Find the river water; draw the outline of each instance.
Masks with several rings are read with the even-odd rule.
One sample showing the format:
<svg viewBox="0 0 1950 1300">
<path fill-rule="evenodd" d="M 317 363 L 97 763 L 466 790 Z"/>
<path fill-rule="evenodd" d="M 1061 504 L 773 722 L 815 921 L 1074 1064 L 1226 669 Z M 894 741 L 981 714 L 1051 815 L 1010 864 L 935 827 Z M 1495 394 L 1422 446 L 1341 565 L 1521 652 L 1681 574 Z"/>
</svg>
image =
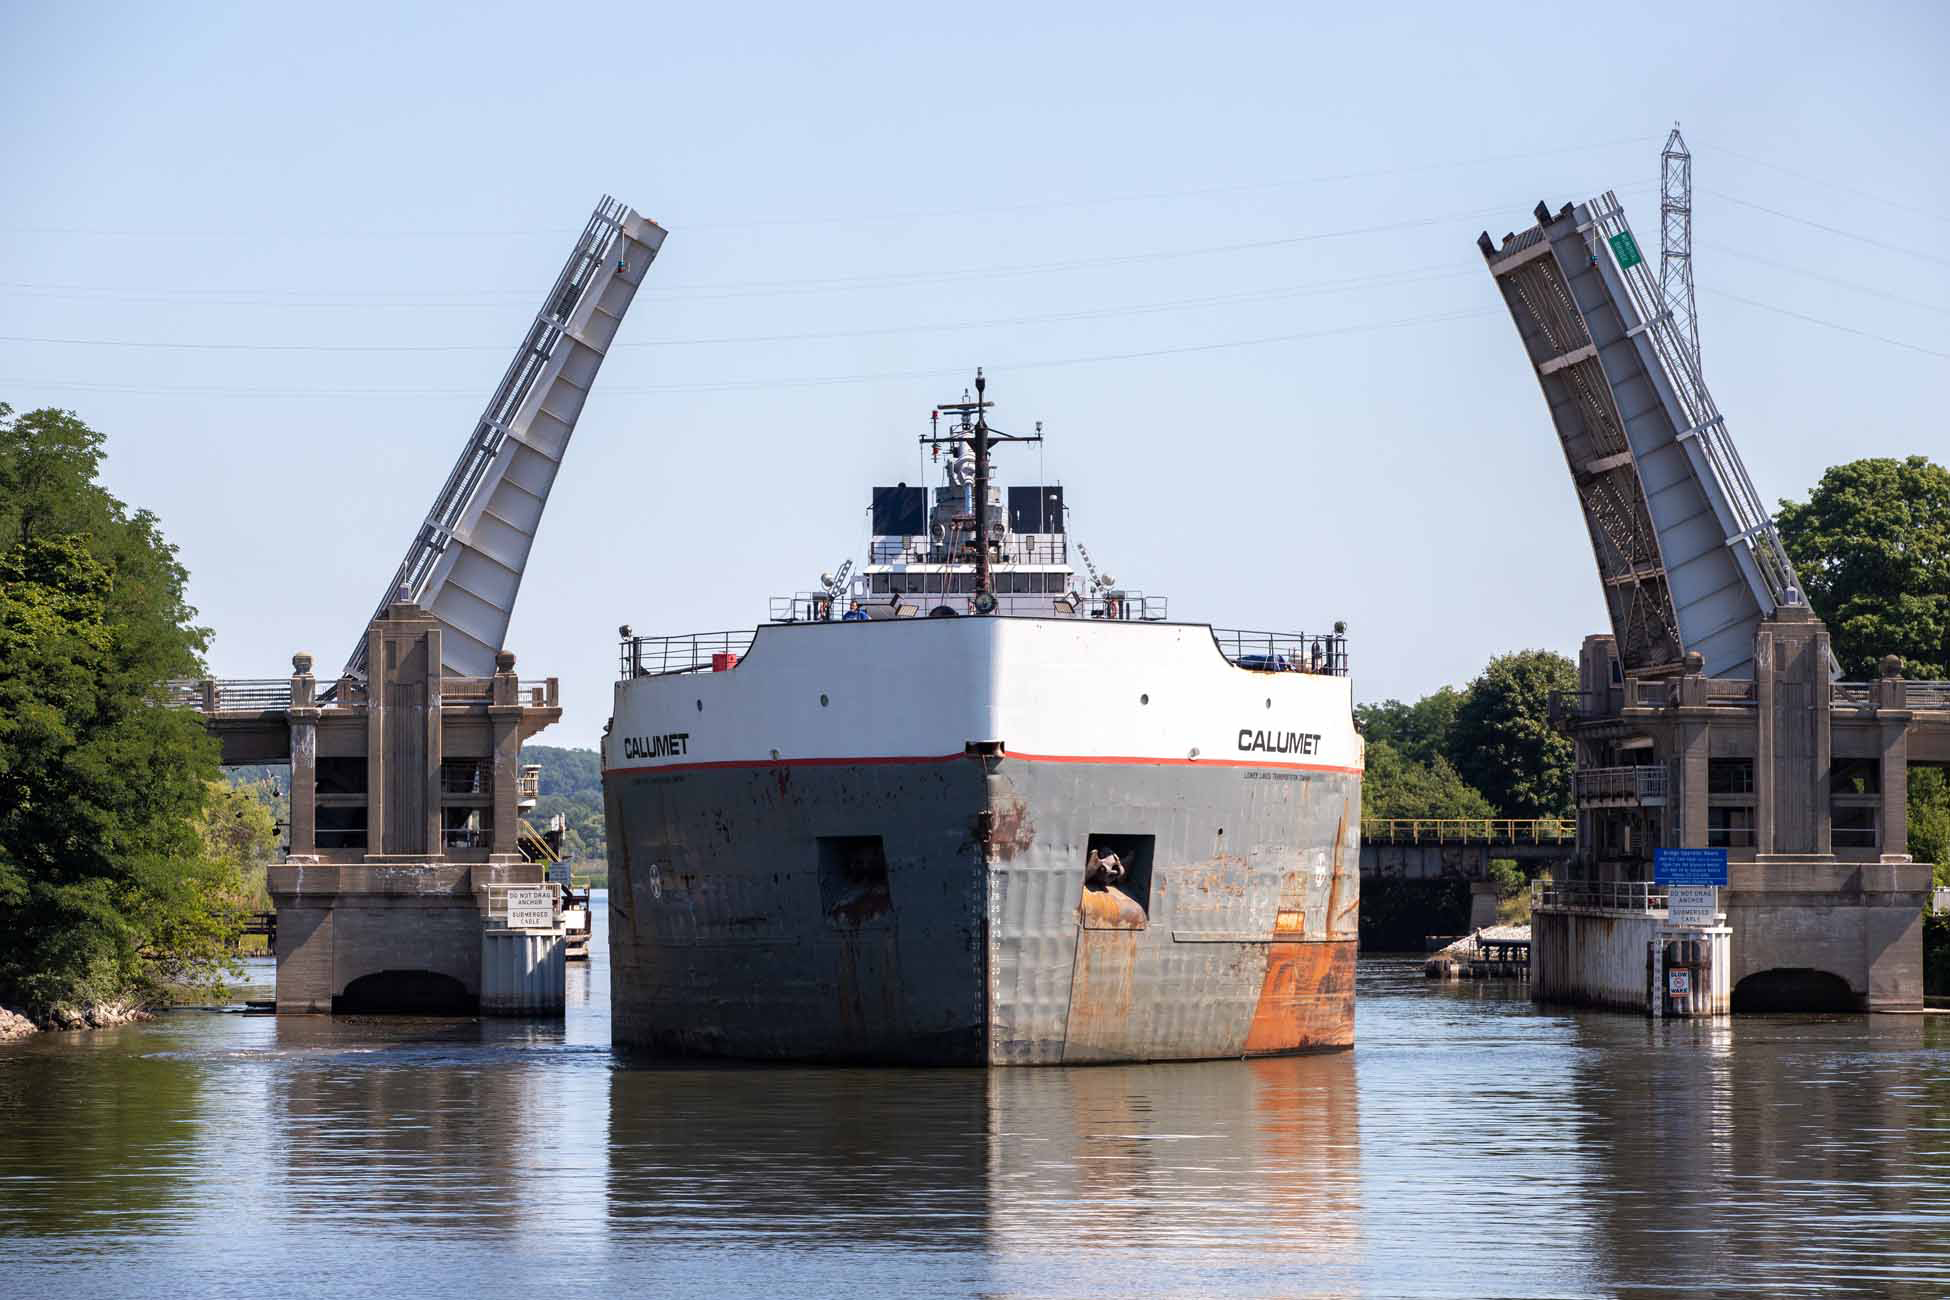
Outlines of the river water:
<svg viewBox="0 0 1950 1300">
<path fill-rule="evenodd" d="M 1940 1295 L 1950 1291 L 1950 1020 L 1917 1016 L 1748 1018 L 1713 1025 L 1534 1009 L 1517 986 L 1427 984 L 1414 958 L 1366 957 L 1359 970 L 1358 1046 L 1352 1053 L 1254 1062 L 982 1072 L 633 1067 L 611 1056 L 600 911 L 595 962 L 571 972 L 569 1015 L 560 1023 L 258 1017 L 190 1010 L 142 1026 L 0 1046 L 0 1296 L 590 1295 L 1371 1296 Z"/>
</svg>

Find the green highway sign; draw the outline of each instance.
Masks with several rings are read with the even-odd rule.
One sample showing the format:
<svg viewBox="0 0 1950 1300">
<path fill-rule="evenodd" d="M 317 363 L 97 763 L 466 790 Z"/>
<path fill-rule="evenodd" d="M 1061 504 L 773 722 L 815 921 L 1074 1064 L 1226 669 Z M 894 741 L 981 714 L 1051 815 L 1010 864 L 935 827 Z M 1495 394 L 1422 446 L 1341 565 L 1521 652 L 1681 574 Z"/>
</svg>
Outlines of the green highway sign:
<svg viewBox="0 0 1950 1300">
<path fill-rule="evenodd" d="M 1626 231 L 1610 237 L 1609 241 L 1613 252 L 1621 269 L 1627 269 L 1643 261 L 1642 255 L 1630 231 Z"/>
</svg>

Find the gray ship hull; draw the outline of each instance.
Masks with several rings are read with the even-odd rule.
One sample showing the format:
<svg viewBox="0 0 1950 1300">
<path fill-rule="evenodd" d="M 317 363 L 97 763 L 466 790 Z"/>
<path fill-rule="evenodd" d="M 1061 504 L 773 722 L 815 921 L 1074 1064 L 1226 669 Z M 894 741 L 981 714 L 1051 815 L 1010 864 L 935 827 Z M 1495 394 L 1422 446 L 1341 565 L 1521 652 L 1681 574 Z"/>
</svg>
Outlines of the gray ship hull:
<svg viewBox="0 0 1950 1300">
<path fill-rule="evenodd" d="M 1271 764 L 1041 759 L 997 752 L 943 758 L 755 763 L 611 769 L 605 777 L 611 851 L 610 948 L 615 1043 L 663 1055 L 931 1064 L 1042 1064 L 1236 1057 L 1349 1047 L 1353 1043 L 1360 775 Z M 1119 888 L 1085 885 L 1091 851 L 1116 852 L 1131 872 Z"/>
</svg>

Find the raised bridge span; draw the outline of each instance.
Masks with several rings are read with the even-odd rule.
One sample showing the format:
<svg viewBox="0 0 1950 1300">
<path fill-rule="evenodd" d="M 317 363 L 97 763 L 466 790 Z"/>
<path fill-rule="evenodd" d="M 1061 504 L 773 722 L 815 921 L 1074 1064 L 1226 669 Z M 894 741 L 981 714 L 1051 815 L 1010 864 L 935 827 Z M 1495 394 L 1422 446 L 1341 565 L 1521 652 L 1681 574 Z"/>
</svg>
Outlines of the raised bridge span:
<svg viewBox="0 0 1950 1300">
<path fill-rule="evenodd" d="M 1910 857 L 1906 799 L 1910 769 L 1950 759 L 1950 720 L 1944 683 L 1908 681 L 1900 658 L 1883 657 L 1876 680 L 1847 682 L 1702 376 L 1686 271 L 1656 279 L 1613 193 L 1587 202 L 1534 208 L 1535 225 L 1477 245 L 1516 326 L 1583 511 L 1612 628 L 1581 647 L 1578 694 L 1557 707 L 1576 748 L 1577 849 L 1534 909 L 1533 997 L 1673 1014 L 1720 1014 L 1730 1010 L 1916 1009 L 1923 1002 L 1921 933 L 1932 870 Z M 1681 925 L 1652 888 L 1657 854 L 1678 849 L 1728 859 L 1712 904 Z M 1662 211 L 1664 255 L 1689 257 L 1690 165 Z M 1669 960 L 1692 966 L 1669 985 L 1661 974 Z M 1689 159 L 1675 129 L 1665 159 Z"/>
</svg>

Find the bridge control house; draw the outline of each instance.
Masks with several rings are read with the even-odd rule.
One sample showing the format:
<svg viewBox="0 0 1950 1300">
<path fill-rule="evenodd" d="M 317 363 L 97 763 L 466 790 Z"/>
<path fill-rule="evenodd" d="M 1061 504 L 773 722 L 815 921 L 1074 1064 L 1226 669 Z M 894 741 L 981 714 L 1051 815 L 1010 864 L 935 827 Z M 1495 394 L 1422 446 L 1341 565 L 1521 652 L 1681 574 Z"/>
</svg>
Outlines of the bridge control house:
<svg viewBox="0 0 1950 1300">
<path fill-rule="evenodd" d="M 1879 681 L 1846 682 L 1703 379 L 1688 310 L 1650 270 L 1614 195 L 1552 211 L 1539 203 L 1530 229 L 1477 243 L 1513 319 L 1546 402 L 1587 526 L 1613 633 L 1585 640 L 1578 691 L 1554 702 L 1558 724 L 1575 739 L 1578 842 L 1574 864 L 1533 894 L 1532 990 L 1534 998 L 1682 1015 L 1748 1010 L 1882 1009 L 1922 1005 L 1921 922 L 1932 870 L 1908 856 L 1906 790 L 1911 765 L 1950 763 L 1950 684 L 1906 681 L 1896 660 L 1884 660 Z M 1654 869 L 1659 849 L 1725 850 L 1728 879 L 1703 909 L 1685 917 Z"/>
<path fill-rule="evenodd" d="M 286 861 L 270 867 L 268 885 L 275 906 L 276 1004 L 278 1012 L 487 1010 L 561 1011 L 561 935 L 511 930 L 505 923 L 509 888 L 549 889 L 536 854 L 523 851 L 519 759 L 521 743 L 561 717 L 557 680 L 521 682 L 511 653 L 497 653 L 492 676 L 461 676 L 442 671 L 443 625 L 411 603 L 396 603 L 369 626 L 369 681 L 346 675 L 320 692 L 309 655 L 297 655 L 288 681 L 182 683 L 185 701 L 201 709 L 228 765 L 289 762 L 292 772 Z"/>
</svg>

